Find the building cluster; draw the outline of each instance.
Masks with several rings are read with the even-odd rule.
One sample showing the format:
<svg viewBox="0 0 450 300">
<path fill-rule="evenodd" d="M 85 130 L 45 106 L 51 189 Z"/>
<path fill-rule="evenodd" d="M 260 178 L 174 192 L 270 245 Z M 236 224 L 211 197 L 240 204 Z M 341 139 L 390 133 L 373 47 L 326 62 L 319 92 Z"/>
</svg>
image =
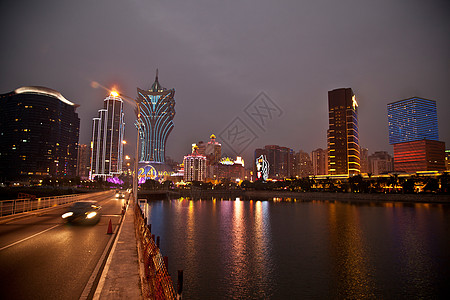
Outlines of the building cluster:
<svg viewBox="0 0 450 300">
<path fill-rule="evenodd" d="M 235 182 L 246 180 L 297 178 L 312 176 L 350 176 L 358 174 L 414 173 L 420 171 L 440 171 L 449 170 L 449 150 L 445 151 L 445 142 L 439 141 L 438 132 L 436 101 L 413 97 L 388 104 L 389 142 L 394 148 L 394 156 L 385 151 L 376 151 L 369 155 L 369 150 L 360 146 L 358 124 L 358 104 L 351 88 L 340 88 L 328 92 L 328 112 L 327 149 L 319 148 L 310 153 L 277 145 L 267 145 L 254 151 L 254 161 L 245 167 L 242 157 L 233 158 L 222 155 L 222 146 L 213 134 L 208 142 L 200 141 L 193 145 L 191 153 L 184 157 L 182 164 L 178 164 L 171 159 L 166 158 L 166 142 L 174 126 L 173 121 L 175 114 L 175 89 L 167 89 L 160 85 L 157 70 L 155 80 L 149 90 L 137 89 L 135 125 L 139 132 L 138 177 L 141 183 L 150 179 L 160 181 L 166 180 L 190 182 L 195 181 L 205 181 L 217 183 L 226 179 Z M 63 178 L 78 176 L 83 179 L 118 181 L 117 178 L 126 174 L 131 175 L 132 164 L 129 156 L 124 155 L 124 102 L 120 95 L 113 91 L 103 101 L 103 106 L 92 122 L 92 137 L 90 145 L 78 144 L 80 120 L 76 111 L 77 105 L 66 99 L 58 92 L 49 88 L 32 86 L 20 88 L 0 96 L 0 181 L 38 181 L 46 177 Z"/>
</svg>

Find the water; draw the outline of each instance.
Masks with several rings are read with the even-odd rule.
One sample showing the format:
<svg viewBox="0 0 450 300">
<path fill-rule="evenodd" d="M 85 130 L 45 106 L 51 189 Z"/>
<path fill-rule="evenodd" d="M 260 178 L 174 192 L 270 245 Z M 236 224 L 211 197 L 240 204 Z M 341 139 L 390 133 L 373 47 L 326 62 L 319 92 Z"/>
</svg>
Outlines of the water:
<svg viewBox="0 0 450 300">
<path fill-rule="evenodd" d="M 357 204 L 323 201 L 298 202 L 268 201 L 193 200 L 150 201 L 148 211 L 153 233 L 161 237 L 161 252 L 169 258 L 169 272 L 176 283 L 178 269 L 184 270 L 183 299 L 312 299 L 410 298 L 438 298 L 450 292 L 446 286 L 450 278 L 450 205 L 371 203 Z"/>
</svg>

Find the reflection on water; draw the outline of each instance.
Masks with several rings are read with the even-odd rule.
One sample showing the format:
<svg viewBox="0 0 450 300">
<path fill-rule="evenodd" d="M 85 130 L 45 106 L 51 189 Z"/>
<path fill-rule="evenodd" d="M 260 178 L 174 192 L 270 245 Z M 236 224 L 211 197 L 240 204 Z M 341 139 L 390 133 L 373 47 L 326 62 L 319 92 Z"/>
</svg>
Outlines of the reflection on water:
<svg viewBox="0 0 450 300">
<path fill-rule="evenodd" d="M 450 205 L 384 203 L 346 203 L 330 201 L 303 201 L 277 198 L 272 201 L 251 201 L 213 199 L 195 201 L 187 199 L 151 202 L 149 206 L 149 221 L 155 234 L 161 236 L 161 251 L 169 257 L 169 272 L 175 280 L 178 269 L 183 269 L 185 274 L 183 299 L 292 299 L 315 298 L 351 299 L 372 298 L 428 298 L 443 295 L 450 272 L 450 235 Z"/>
</svg>

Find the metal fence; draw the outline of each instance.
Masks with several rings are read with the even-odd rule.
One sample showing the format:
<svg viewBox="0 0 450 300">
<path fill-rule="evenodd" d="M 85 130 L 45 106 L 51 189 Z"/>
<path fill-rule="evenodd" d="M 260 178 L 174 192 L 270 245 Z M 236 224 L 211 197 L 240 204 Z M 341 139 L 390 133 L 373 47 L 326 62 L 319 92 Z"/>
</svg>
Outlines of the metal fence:
<svg viewBox="0 0 450 300">
<path fill-rule="evenodd" d="M 77 194 L 57 196 L 51 197 L 33 198 L 33 197 L 18 199 L 8 200 L 4 200 L 0 201 L 0 217 L 22 213 L 41 209 L 69 203 L 77 201 L 83 199 L 86 195 L 93 196 L 101 194 L 106 192 L 101 192 L 85 194 Z"/>
<path fill-rule="evenodd" d="M 152 235 L 145 221 L 146 220 L 143 215 L 139 205 L 135 205 L 136 223 L 136 231 L 140 241 L 141 254 L 143 252 L 145 278 L 149 286 L 143 286 L 143 293 L 144 299 L 170 299 L 168 300 L 177 299 L 177 294 L 174 288 L 173 282 L 167 270 L 166 264 L 162 255 L 154 240 L 154 235 Z"/>
</svg>

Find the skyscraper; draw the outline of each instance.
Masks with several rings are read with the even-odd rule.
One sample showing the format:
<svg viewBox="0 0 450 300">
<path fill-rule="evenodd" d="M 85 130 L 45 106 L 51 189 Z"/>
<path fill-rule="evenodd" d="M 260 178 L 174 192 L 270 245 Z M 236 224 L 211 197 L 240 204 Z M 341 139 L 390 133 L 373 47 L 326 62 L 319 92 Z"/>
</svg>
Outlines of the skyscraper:
<svg viewBox="0 0 450 300">
<path fill-rule="evenodd" d="M 440 141 L 439 142 L 438 131 L 436 101 L 415 97 L 413 97 L 388 104 L 389 140 L 390 144 L 394 146 L 394 170 L 397 171 L 411 173 L 418 171 L 436 171 L 445 170 L 445 143 Z"/>
<path fill-rule="evenodd" d="M 79 144 L 78 147 L 77 164 L 77 168 L 76 175 L 80 177 L 82 179 L 86 179 L 89 177 L 90 161 L 90 150 L 86 144 Z"/>
<path fill-rule="evenodd" d="M 140 146 L 140 151 L 139 158 L 141 162 L 151 162 L 164 163 L 165 159 L 165 148 L 167 139 L 173 128 L 173 119 L 175 115 L 175 101 L 174 99 L 175 89 L 168 90 L 162 87 L 159 82 L 157 69 L 155 81 L 148 91 L 137 88 L 138 97 L 137 101 L 140 108 L 140 118 L 136 124 L 139 130 Z"/>
<path fill-rule="evenodd" d="M 269 172 L 268 177 L 274 179 L 278 179 L 287 178 L 291 176 L 293 161 L 293 151 L 289 148 L 285 147 L 281 147 L 277 145 L 267 145 L 262 149 L 255 149 L 254 170 L 256 174 L 256 159 L 262 155 L 266 157 L 269 165 Z"/>
<path fill-rule="evenodd" d="M 213 133 L 210 137 L 211 140 L 206 144 L 206 148 L 205 152 L 207 159 L 207 163 L 210 165 L 216 164 L 220 162 L 221 156 L 221 145 L 220 143 L 216 141 L 216 137 Z"/>
<path fill-rule="evenodd" d="M 30 86 L 19 88 L 9 93 L 0 95 L 0 181 L 7 180 L 33 180 L 49 176 L 58 178 L 76 175 L 77 153 L 80 120 L 76 111 L 77 105 L 69 101 L 58 92 L 47 87 Z"/>
<path fill-rule="evenodd" d="M 425 139 L 439 141 L 438 132 L 437 114 L 436 105 L 436 101 L 415 97 L 413 97 L 388 104 L 389 140 L 390 145 L 405 142 L 415 141 Z"/>
<path fill-rule="evenodd" d="M 93 179 L 98 176 L 105 178 L 116 176 L 122 174 L 123 154 L 124 117 L 123 108 L 123 99 L 115 92 L 111 92 L 109 96 L 105 98 L 103 108 L 98 111 L 99 116 L 93 119 L 91 150 L 91 167 L 90 178 Z"/>
<path fill-rule="evenodd" d="M 329 114 L 328 145 L 328 174 L 333 175 L 341 175 L 346 174 L 351 175 L 360 173 L 360 152 L 358 128 L 357 102 L 351 88 L 340 88 L 328 92 Z"/>
</svg>

